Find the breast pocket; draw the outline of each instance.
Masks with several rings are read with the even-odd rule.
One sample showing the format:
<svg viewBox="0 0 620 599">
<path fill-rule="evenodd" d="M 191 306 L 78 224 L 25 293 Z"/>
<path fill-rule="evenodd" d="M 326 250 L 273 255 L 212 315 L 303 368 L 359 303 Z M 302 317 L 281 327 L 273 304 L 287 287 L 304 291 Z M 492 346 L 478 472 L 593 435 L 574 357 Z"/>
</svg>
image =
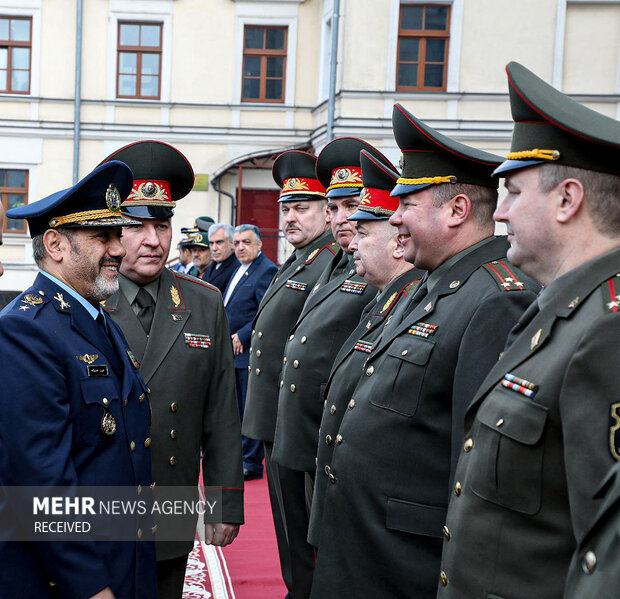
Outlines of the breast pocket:
<svg viewBox="0 0 620 599">
<path fill-rule="evenodd" d="M 413 416 L 417 410 L 420 392 L 426 371 L 426 367 L 436 343 L 416 338 L 408 338 L 404 337 L 395 339 L 386 352 L 386 356 L 379 371 L 373 375 L 379 377 L 381 390 L 371 394 L 370 401 L 375 406 L 389 410 L 408 417 Z"/>
<path fill-rule="evenodd" d="M 89 441 L 112 441 L 120 438 L 124 434 L 120 394 L 114 380 L 108 377 L 94 377 L 80 380 L 82 403 L 74 418 L 74 425 L 77 430 L 78 438 Z"/>
<path fill-rule="evenodd" d="M 548 414 L 547 408 L 530 400 L 523 399 L 515 393 L 501 388 L 496 388 L 480 408 L 477 417 L 479 424 L 479 433 L 474 441 L 475 461 L 471 468 L 473 492 L 481 498 L 519 512 L 532 515 L 539 511 L 541 503 L 544 444 L 542 437 Z"/>
</svg>

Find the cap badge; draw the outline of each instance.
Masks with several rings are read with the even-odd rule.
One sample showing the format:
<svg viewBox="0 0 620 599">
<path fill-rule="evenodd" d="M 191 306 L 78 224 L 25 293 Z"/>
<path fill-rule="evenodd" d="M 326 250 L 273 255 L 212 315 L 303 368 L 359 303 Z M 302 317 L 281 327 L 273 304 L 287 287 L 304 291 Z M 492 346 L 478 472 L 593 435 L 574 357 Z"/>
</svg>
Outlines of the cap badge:
<svg viewBox="0 0 620 599">
<path fill-rule="evenodd" d="M 110 184 L 106 192 L 106 203 L 109 210 L 113 212 L 119 212 L 120 210 L 121 200 L 119 192 L 117 188 L 112 184 Z"/>
<path fill-rule="evenodd" d="M 135 201 L 154 200 L 164 202 L 170 202 L 170 198 L 165 188 L 157 182 L 151 181 L 144 181 L 132 190 L 128 196 L 127 201 Z"/>
<path fill-rule="evenodd" d="M 361 170 L 358 168 L 351 168 L 341 167 L 333 172 L 332 178 L 329 186 L 344 186 L 344 184 L 349 184 L 362 185 Z"/>
<path fill-rule="evenodd" d="M 304 181 L 297 178 L 290 178 L 284 182 L 283 188 L 283 192 L 296 191 L 309 191 L 308 184 Z"/>
</svg>

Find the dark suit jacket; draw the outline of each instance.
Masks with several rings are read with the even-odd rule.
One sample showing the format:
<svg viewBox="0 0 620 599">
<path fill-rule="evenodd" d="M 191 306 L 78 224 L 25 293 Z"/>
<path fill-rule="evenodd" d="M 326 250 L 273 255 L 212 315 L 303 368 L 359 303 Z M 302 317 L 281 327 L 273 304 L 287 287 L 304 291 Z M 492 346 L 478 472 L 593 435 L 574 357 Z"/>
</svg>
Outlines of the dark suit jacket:
<svg viewBox="0 0 620 599">
<path fill-rule="evenodd" d="M 397 306 L 401 306 L 412 295 L 425 271 L 413 268 L 400 276 L 386 286 L 380 296 L 380 300 L 374 299 L 365 307 L 358 325 L 341 347 L 333 363 L 324 393 L 323 413 L 320 425 L 320 436 L 316 450 L 316 473 L 308 533 L 308 542 L 318 547 L 325 490 L 330 483 L 328 477 L 324 475 L 325 466 L 330 464 L 334 448 L 340 443 L 338 432 L 344 413 L 355 408 L 355 402 L 350 401 L 359 377 L 363 364 Z"/>
<path fill-rule="evenodd" d="M 1 597 L 76 598 L 89 597 L 109 585 L 116 596 L 123 599 L 151 599 L 156 596 L 155 551 L 153 540 L 151 519 L 129 523 L 134 532 L 140 527 L 145 533 L 141 542 L 97 542 L 60 540 L 47 542 L 21 542 L 13 539 L 29 537 L 33 534 L 32 511 L 28 510 L 30 521 L 16 517 L 27 504 L 15 505 L 2 491 L 2 487 L 87 486 L 143 487 L 149 494 L 151 481 L 151 451 L 144 443 L 149 436 L 149 402 L 145 400 L 146 384 L 127 356 L 128 346 L 118 327 L 107 318 L 108 335 L 77 300 L 41 273 L 31 287 L 0 315 L 0 354 L 2 378 L 0 397 L 0 592 Z M 106 413 L 116 422 L 116 430 L 111 434 L 103 434 L 101 417 Z"/>
<path fill-rule="evenodd" d="M 273 442 L 277 413 L 278 394 L 284 346 L 309 294 L 324 269 L 340 248 L 333 240 L 331 231 L 327 231 L 305 247 L 296 251 L 294 261 L 283 265 L 264 295 L 253 324 L 249 379 L 242 431 L 245 436 L 254 439 Z"/>
<path fill-rule="evenodd" d="M 462 446 L 462 419 L 466 408 L 483 379 L 497 361 L 510 329 L 536 296 L 539 286 L 504 261 L 508 244 L 503 237 L 490 240 L 449 266 L 430 293 L 420 299 L 413 295 L 401 321 L 394 318 L 368 356 L 352 396 L 356 402 L 355 409 L 345 411 L 339 430 L 343 441 L 333 449 L 332 461 L 321 475 L 335 479 L 327 486 L 312 597 L 320 598 L 386 596 L 435 599 L 451 473 Z M 525 285 L 503 285 L 487 264 L 499 259 L 512 273 L 510 277 L 498 262 L 493 268 Z M 348 581 L 342 572 L 353 572 Z"/>
<path fill-rule="evenodd" d="M 447 522 L 453 537 L 443 545 L 442 569 L 446 571 L 447 585 L 440 587 L 439 597 L 476 599 L 490 596 L 514 599 L 554 599 L 562 597 L 567 572 L 577 543 L 584 537 L 602 502 L 592 498 L 597 486 L 620 455 L 620 314 L 618 296 L 620 292 L 620 248 L 581 265 L 549 284 L 538 299 L 540 310 L 507 349 L 480 387 L 466 413 L 465 424 L 468 451 L 461 450 L 456 476 L 463 490 L 451 499 Z M 534 386 L 531 397 L 503 385 L 506 374 L 528 381 Z M 471 540 L 476 538 L 476 550 L 472 552 Z"/>
<path fill-rule="evenodd" d="M 217 263 L 213 260 L 201 277 L 202 280 L 210 283 L 218 288 L 222 294 L 223 294 L 232 276 L 240 264 L 236 256 L 233 252 L 228 258 L 221 263 L 220 267 L 216 269 Z"/>
<path fill-rule="evenodd" d="M 225 308 L 228 319 L 231 334 L 237 334 L 244 348 L 243 353 L 234 357 L 235 368 L 247 368 L 249 364 L 249 352 L 250 348 L 252 323 L 264 294 L 277 271 L 277 266 L 261 253 L 252 263 L 241 278 L 233 291 Z M 234 275 L 234 270 L 229 282 Z M 227 295 L 225 290 L 223 296 Z"/>
<path fill-rule="evenodd" d="M 205 486 L 222 488 L 222 522 L 243 523 L 243 482 L 239 417 L 236 399 L 233 357 L 229 330 L 220 292 L 208 283 L 164 269 L 160 277 L 159 290 L 149 339 L 121 290 L 105 301 L 105 309 L 122 328 L 139 363 L 144 380 L 151 390 L 152 424 L 151 430 L 154 478 L 159 486 L 185 486 L 197 488 L 201 454 Z M 158 559 L 171 559 L 188 553 L 194 544 L 195 520 L 187 524 L 185 542 L 158 544 Z M 167 536 L 167 530 L 161 530 L 160 537 Z"/>
</svg>

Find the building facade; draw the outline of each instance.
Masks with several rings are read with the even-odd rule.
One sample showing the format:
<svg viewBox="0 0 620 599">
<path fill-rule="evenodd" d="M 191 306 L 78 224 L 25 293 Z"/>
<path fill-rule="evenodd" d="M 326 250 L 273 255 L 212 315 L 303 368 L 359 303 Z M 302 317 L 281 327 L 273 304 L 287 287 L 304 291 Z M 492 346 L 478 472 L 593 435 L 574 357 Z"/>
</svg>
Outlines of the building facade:
<svg viewBox="0 0 620 599">
<path fill-rule="evenodd" d="M 332 136 L 361 136 L 397 162 L 399 156 L 391 131 L 392 105 L 398 102 L 439 130 L 463 142 L 499 154 L 507 153 L 512 129 L 504 65 L 515 59 L 575 99 L 609 116 L 620 119 L 620 0 L 339 0 L 337 59 L 332 61 L 333 0 L 0 0 L 0 193 L 5 209 L 42 198 L 85 175 L 113 150 L 135 140 L 156 139 L 173 144 L 187 155 L 197 175 L 195 189 L 176 207 L 175 232 L 207 213 L 217 221 L 258 224 L 265 234 L 265 250 L 273 260 L 282 261 L 288 248 L 278 235 L 277 191 L 269 170 L 275 156 L 289 147 L 319 152 L 328 139 L 328 100 L 333 62 L 336 66 Z M 35 268 L 25 223 L 5 220 L 0 257 L 6 268 L 0 290 L 21 290 L 31 282 Z"/>
</svg>

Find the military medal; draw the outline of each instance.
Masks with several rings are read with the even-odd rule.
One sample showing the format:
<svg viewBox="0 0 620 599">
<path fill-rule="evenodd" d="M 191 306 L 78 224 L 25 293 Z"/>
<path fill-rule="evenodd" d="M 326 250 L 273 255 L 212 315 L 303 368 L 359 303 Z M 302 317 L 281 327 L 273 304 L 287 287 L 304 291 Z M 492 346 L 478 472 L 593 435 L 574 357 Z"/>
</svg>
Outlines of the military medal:
<svg viewBox="0 0 620 599">
<path fill-rule="evenodd" d="M 192 333 L 184 333 L 185 343 L 191 347 L 197 348 L 208 349 L 211 345 L 211 341 L 208 335 Z"/>
<path fill-rule="evenodd" d="M 304 282 L 300 282 L 290 279 L 286 281 L 285 287 L 300 291 L 305 291 L 307 287 L 308 284 Z"/>
<path fill-rule="evenodd" d="M 171 286 L 170 291 L 172 301 L 175 307 L 179 307 L 181 303 L 181 301 L 179 293 L 176 287 L 175 286 Z"/>
<path fill-rule="evenodd" d="M 360 351 L 366 353 L 371 353 L 372 351 L 373 344 L 374 343 L 361 340 L 358 340 L 355 345 L 354 348 L 355 350 Z"/>
<path fill-rule="evenodd" d="M 105 408 L 101 421 L 101 429 L 104 434 L 108 436 L 114 435 L 117 429 L 117 424 L 115 419 L 113 415 Z"/>
<path fill-rule="evenodd" d="M 413 326 L 408 329 L 408 333 L 412 335 L 427 338 L 435 333 L 438 328 L 438 325 L 433 325 L 420 322 Z"/>
<path fill-rule="evenodd" d="M 138 369 L 140 365 L 138 361 L 135 357 L 133 353 L 130 349 L 127 349 L 126 352 L 129 359 L 135 369 Z"/>
<path fill-rule="evenodd" d="M 503 380 L 501 382 L 502 386 L 506 388 L 517 392 L 529 398 L 533 398 L 538 389 L 538 385 L 509 373 L 506 373 Z"/>
<path fill-rule="evenodd" d="M 363 294 L 366 287 L 368 283 L 362 282 L 358 282 L 348 279 L 340 286 L 340 291 L 350 293 L 361 295 Z"/>
</svg>

